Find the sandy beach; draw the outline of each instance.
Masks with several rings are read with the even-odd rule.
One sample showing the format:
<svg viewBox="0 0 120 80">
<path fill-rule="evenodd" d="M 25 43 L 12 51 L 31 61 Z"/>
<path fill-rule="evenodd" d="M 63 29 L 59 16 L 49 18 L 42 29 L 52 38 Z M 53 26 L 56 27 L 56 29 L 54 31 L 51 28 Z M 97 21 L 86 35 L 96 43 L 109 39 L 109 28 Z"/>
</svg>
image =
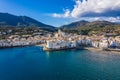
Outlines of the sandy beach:
<svg viewBox="0 0 120 80">
<path fill-rule="evenodd" d="M 87 47 L 84 49 L 94 52 L 102 53 L 109 54 L 120 54 L 120 52 L 116 51 L 103 51 L 103 50 L 99 48 Z"/>
</svg>

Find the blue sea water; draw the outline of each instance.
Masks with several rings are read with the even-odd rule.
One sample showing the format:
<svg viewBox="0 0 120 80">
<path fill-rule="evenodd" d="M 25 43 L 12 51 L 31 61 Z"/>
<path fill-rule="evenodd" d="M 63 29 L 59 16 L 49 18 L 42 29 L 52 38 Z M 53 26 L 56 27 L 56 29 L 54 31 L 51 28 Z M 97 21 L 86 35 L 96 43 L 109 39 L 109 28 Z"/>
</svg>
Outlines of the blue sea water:
<svg viewBox="0 0 120 80">
<path fill-rule="evenodd" d="M 120 80 L 120 55 L 118 54 L 109 54 L 100 53 L 84 50 L 70 50 L 60 51 L 50 52 L 46 52 L 42 50 L 42 47 L 30 46 L 32 47 L 15 48 L 1 49 L 0 52 L 0 80 Z"/>
</svg>

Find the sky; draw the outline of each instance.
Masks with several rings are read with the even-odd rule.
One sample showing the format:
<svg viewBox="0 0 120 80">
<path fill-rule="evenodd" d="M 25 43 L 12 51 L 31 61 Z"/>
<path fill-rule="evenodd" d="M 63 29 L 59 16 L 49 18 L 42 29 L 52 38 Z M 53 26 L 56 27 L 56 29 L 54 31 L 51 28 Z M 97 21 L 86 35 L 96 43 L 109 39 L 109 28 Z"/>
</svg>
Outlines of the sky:
<svg viewBox="0 0 120 80">
<path fill-rule="evenodd" d="M 0 12 L 4 13 L 8 13 L 13 14 L 19 16 L 28 16 L 37 20 L 43 23 L 51 25 L 58 27 L 62 25 L 69 24 L 69 23 L 81 20 L 93 21 L 100 20 L 104 20 L 112 22 L 120 22 L 120 0 L 0 0 Z"/>
</svg>

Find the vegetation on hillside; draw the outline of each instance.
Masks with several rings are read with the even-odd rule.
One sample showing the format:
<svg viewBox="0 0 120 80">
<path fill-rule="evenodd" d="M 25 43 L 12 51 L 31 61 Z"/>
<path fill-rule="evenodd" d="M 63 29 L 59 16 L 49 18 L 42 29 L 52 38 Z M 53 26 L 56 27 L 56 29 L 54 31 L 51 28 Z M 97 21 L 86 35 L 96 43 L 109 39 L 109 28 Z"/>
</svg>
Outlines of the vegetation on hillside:
<svg viewBox="0 0 120 80">
<path fill-rule="evenodd" d="M 49 31 L 53 31 L 57 29 L 53 26 L 42 23 L 32 18 L 25 16 L 16 16 L 11 14 L 5 13 L 0 13 L 0 27 L 19 27 L 23 28 L 30 27 L 37 27 L 43 30 Z"/>
<path fill-rule="evenodd" d="M 84 21 L 84 25 L 79 25 L 81 22 L 82 21 L 78 22 L 77 22 L 70 24 L 62 26 L 61 29 L 68 33 L 75 33 L 85 35 L 101 35 L 107 33 L 113 33 L 120 34 L 120 25 L 118 24 L 113 23 L 105 21 L 101 21 L 87 22 Z M 83 24 L 83 20 L 82 23 Z"/>
</svg>

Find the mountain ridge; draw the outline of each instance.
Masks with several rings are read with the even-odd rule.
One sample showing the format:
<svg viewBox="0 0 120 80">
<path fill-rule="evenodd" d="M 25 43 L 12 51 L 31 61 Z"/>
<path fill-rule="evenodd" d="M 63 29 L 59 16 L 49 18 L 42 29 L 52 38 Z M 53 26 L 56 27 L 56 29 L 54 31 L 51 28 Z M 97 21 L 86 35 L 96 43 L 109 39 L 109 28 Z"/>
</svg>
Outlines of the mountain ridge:
<svg viewBox="0 0 120 80">
<path fill-rule="evenodd" d="M 49 25 L 45 24 L 34 19 L 30 17 L 26 16 L 18 16 L 7 13 L 0 13 L 0 27 L 5 26 L 18 27 L 38 27 L 42 29 L 48 29 L 55 30 L 56 28 L 56 27 Z"/>
<path fill-rule="evenodd" d="M 103 27 L 104 26 L 111 25 L 109 26 L 114 25 L 118 23 L 114 23 L 107 21 L 97 21 L 89 22 L 84 20 L 80 20 L 82 21 L 73 22 L 69 24 L 61 26 L 60 28 L 63 29 L 69 29 L 67 28 L 72 29 L 81 27 L 85 27 L 88 26 L 86 27 L 90 26 L 88 27 L 98 26 Z"/>
<path fill-rule="evenodd" d="M 107 21 L 95 21 L 91 22 L 85 21 L 76 21 L 78 22 L 69 23 L 71 24 L 61 26 L 60 29 L 68 33 L 75 33 L 83 35 L 99 35 L 107 33 L 115 33 L 119 35 L 120 33 L 120 24 L 116 23 L 114 23 Z"/>
</svg>

